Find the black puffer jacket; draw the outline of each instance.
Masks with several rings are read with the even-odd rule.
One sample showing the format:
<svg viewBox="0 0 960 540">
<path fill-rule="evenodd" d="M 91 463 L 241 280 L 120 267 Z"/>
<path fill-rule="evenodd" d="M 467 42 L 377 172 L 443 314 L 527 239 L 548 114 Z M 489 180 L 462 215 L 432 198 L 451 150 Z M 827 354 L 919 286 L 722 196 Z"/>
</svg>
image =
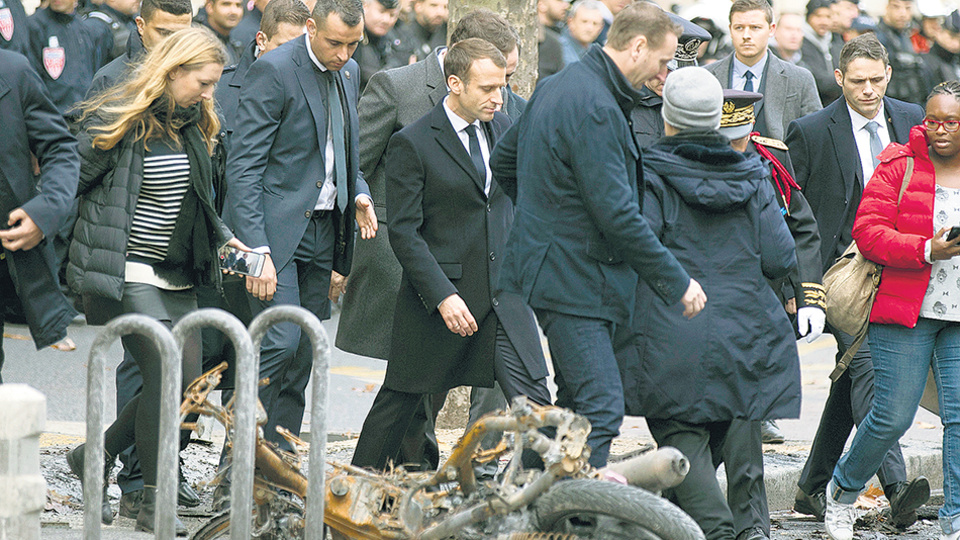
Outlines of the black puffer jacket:
<svg viewBox="0 0 960 540">
<path fill-rule="evenodd" d="M 143 145 L 143 141 L 135 142 L 130 134 L 108 152 L 94 148 L 89 134 L 83 131 L 79 136 L 81 163 L 78 193 L 80 197 L 79 214 L 69 252 L 67 278 L 72 290 L 81 295 L 93 295 L 120 301 L 122 296 L 127 246 L 143 175 L 143 163 L 133 145 Z M 229 229 L 218 220 L 215 229 L 219 246 L 225 243 L 234 236 Z"/>
</svg>

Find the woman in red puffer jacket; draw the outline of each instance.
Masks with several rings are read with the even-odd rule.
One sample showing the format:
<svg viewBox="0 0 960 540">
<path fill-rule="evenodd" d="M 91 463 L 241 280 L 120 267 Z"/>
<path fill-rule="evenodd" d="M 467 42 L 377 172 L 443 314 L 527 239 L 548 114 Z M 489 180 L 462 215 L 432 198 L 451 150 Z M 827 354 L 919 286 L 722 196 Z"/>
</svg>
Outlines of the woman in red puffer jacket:
<svg viewBox="0 0 960 540">
<path fill-rule="evenodd" d="M 881 283 L 870 317 L 869 335 L 875 374 L 874 406 L 859 427 L 849 451 L 837 464 L 827 491 L 826 524 L 832 538 L 848 536 L 832 534 L 838 522 L 849 522 L 847 533 L 852 533 L 853 500 L 878 468 L 886 452 L 911 426 L 932 365 L 939 392 L 940 413 L 944 425 L 943 448 L 944 505 L 938 513 L 944 540 L 960 539 L 960 258 L 960 237 L 947 241 L 951 227 L 960 226 L 960 82 L 952 81 L 938 85 L 927 100 L 925 123 L 912 129 L 908 145 L 891 144 L 879 156 L 881 163 L 865 188 L 852 234 L 865 258 L 883 265 Z M 919 507 L 929 496 L 929 488 L 924 481 L 923 487 L 898 496 L 909 497 Z M 909 159 L 915 161 L 912 177 L 898 206 L 898 198 Z"/>
</svg>

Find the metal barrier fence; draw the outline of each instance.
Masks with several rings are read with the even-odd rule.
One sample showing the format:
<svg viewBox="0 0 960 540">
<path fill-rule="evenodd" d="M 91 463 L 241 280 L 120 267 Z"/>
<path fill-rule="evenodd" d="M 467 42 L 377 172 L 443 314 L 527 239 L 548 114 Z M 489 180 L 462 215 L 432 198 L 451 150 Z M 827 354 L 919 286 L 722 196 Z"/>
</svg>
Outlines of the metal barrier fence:
<svg viewBox="0 0 960 540">
<path fill-rule="evenodd" d="M 269 328 L 278 323 L 291 322 L 299 325 L 309 336 L 313 350 L 310 444 L 308 480 L 308 491 L 306 503 L 306 525 L 305 536 L 306 540 L 321 540 L 325 538 L 323 523 L 324 511 L 324 474 L 326 463 L 325 452 L 327 435 L 326 416 L 331 348 L 327 335 L 320 322 L 312 313 L 298 306 L 281 305 L 269 308 L 257 316 L 250 324 L 250 334 L 254 347 L 255 355 L 259 361 L 260 343 Z"/>
<path fill-rule="evenodd" d="M 218 309 L 201 309 L 186 316 L 175 325 L 172 332 L 181 349 L 189 331 L 209 326 L 219 330 L 231 341 L 236 352 L 234 408 L 234 432 L 230 438 L 233 450 L 230 474 L 231 486 L 230 530 L 232 540 L 246 540 L 251 538 L 252 523 L 250 518 L 253 508 L 253 477 L 255 453 L 257 392 L 259 347 L 256 352 L 246 329 L 237 317 Z M 178 448 L 176 443 L 160 445 L 159 463 L 172 463 L 170 470 L 158 469 L 158 473 L 166 473 L 169 478 L 158 478 L 158 488 L 167 490 L 175 505 L 177 483 L 176 472 L 176 456 Z M 179 386 L 163 388 L 163 403 L 171 402 L 179 405 L 183 398 Z M 173 461 L 162 461 L 166 451 L 174 455 L 166 458 Z"/>
<path fill-rule="evenodd" d="M 230 339 L 236 351 L 233 451 L 231 477 L 231 539 L 244 540 L 251 538 L 256 426 L 257 387 L 260 343 L 269 328 L 278 323 L 295 323 L 308 334 L 313 347 L 311 435 L 308 497 L 306 502 L 307 540 L 320 540 L 323 536 L 323 518 L 327 396 L 329 384 L 330 342 L 320 322 L 311 312 L 300 307 L 287 305 L 269 308 L 253 319 L 248 332 L 236 317 L 219 309 L 202 309 L 187 315 L 170 332 L 162 323 L 145 315 L 127 314 L 110 321 L 95 339 L 90 351 L 87 380 L 87 416 L 84 473 L 84 540 L 101 539 L 100 518 L 103 484 L 105 366 L 107 351 L 115 341 L 128 334 L 140 334 L 152 340 L 157 347 L 161 358 L 161 397 L 157 487 L 156 538 L 170 540 L 175 538 L 176 495 L 179 442 L 179 409 L 182 398 L 182 348 L 189 333 L 204 327 L 215 327 Z"/>
<path fill-rule="evenodd" d="M 157 347 L 161 358 L 161 377 L 163 388 L 174 384 L 179 390 L 181 374 L 180 356 L 174 337 L 164 325 L 155 319 L 139 314 L 127 314 L 110 321 L 95 339 L 90 352 L 87 376 L 87 399 L 86 438 L 83 493 L 84 503 L 84 540 L 97 540 L 101 539 L 100 512 L 102 499 L 104 456 L 104 435 L 103 428 L 106 354 L 110 346 L 121 337 L 130 334 L 140 334 L 152 340 Z M 179 402 L 174 403 L 166 401 L 161 403 L 160 442 L 162 450 L 168 440 L 179 446 L 179 438 L 176 423 Z M 159 539 L 171 539 L 175 537 L 174 519 L 176 500 L 160 498 L 158 493 L 156 534 Z M 158 465 L 158 470 L 163 471 L 162 460 Z M 174 461 L 172 471 L 176 474 L 176 462 Z"/>
</svg>

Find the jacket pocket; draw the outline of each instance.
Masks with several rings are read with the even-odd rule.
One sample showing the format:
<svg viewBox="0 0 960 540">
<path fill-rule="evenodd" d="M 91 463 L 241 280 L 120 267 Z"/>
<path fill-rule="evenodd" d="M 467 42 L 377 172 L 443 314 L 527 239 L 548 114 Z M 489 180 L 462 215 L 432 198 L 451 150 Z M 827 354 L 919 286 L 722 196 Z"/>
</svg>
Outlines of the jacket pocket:
<svg viewBox="0 0 960 540">
<path fill-rule="evenodd" d="M 441 269 L 444 273 L 448 279 L 460 279 L 462 276 L 462 267 L 461 263 L 438 263 Z"/>
<path fill-rule="evenodd" d="M 620 254 L 611 249 L 604 240 L 589 240 L 587 247 L 587 255 L 600 263 L 612 265 L 622 263 L 623 259 Z"/>
</svg>

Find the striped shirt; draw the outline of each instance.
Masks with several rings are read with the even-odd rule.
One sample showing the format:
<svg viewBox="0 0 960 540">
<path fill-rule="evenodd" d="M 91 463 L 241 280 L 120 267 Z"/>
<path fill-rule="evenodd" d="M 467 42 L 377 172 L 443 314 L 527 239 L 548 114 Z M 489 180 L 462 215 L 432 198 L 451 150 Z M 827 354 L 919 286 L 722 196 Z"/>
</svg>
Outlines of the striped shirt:
<svg viewBox="0 0 960 540">
<path fill-rule="evenodd" d="M 190 164 L 186 153 L 170 153 L 161 147 L 152 152 L 148 151 L 144 158 L 143 179 L 135 209 L 131 231 L 127 247 L 127 258 L 143 262 L 161 261 L 165 259 L 170 242 L 184 197 L 189 187 Z"/>
</svg>

